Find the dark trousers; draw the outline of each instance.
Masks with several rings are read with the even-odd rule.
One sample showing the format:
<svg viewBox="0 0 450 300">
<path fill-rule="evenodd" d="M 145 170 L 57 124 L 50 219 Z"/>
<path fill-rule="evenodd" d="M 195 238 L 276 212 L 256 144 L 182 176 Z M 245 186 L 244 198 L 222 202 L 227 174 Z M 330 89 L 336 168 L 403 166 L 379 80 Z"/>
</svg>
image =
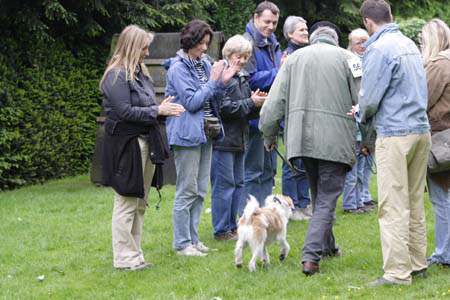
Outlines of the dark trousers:
<svg viewBox="0 0 450 300">
<path fill-rule="evenodd" d="M 322 254 L 337 252 L 338 248 L 333 233 L 333 224 L 335 220 L 335 212 L 338 199 L 343 190 L 346 172 L 350 169 L 348 165 L 341 163 L 305 157 L 303 157 L 302 161 L 308 177 L 310 185 L 313 213 L 302 250 L 302 262 L 308 261 L 319 262 Z"/>
</svg>

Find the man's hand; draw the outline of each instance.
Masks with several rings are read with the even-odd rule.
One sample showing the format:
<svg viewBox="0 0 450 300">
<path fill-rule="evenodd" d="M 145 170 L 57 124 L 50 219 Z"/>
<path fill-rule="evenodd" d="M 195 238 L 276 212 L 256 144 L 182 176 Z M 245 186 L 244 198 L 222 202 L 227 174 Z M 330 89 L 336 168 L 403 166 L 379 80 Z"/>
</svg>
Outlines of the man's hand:
<svg viewBox="0 0 450 300">
<path fill-rule="evenodd" d="M 266 151 L 269 152 L 273 151 L 276 147 L 276 143 L 269 145 L 264 145 Z"/>
</svg>

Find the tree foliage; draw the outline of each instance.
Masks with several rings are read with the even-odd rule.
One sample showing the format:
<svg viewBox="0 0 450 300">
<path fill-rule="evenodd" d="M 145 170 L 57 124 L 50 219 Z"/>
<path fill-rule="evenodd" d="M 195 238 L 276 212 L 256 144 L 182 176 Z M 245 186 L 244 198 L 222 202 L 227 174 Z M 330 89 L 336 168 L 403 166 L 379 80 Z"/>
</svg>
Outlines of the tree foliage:
<svg viewBox="0 0 450 300">
<path fill-rule="evenodd" d="M 29 0 L 0 0 L 0 19 L 2 26 L 6 25 L 2 33 L 6 32 L 30 36 L 39 40 L 48 41 L 61 40 L 76 43 L 104 36 L 109 37 L 113 34 L 121 31 L 126 25 L 137 24 L 149 30 L 179 28 L 192 18 L 199 18 L 207 20 L 211 18 L 208 10 L 213 9 L 216 5 L 215 0 L 195 0 L 189 1 L 167 0 L 47 0 L 40 1 Z"/>
<path fill-rule="evenodd" d="M 197 18 L 207 21 L 215 30 L 224 31 L 227 37 L 245 31 L 245 25 L 252 16 L 255 7 L 261 0 L 38 0 L 0 0 L 0 78 L 0 190 L 10 188 L 54 178 L 86 172 L 89 168 L 94 146 L 94 139 L 96 126 L 95 117 L 99 114 L 101 98 L 98 88 L 98 82 L 103 72 L 113 34 L 118 33 L 127 25 L 136 24 L 153 31 L 163 32 L 178 31 L 191 19 Z M 283 44 L 282 29 L 285 18 L 290 15 L 303 16 L 308 22 L 308 27 L 320 20 L 328 20 L 338 25 L 343 33 L 341 45 L 345 46 L 348 31 L 363 25 L 359 10 L 363 0 L 271 0 L 279 6 L 281 12 L 277 33 L 279 39 Z M 449 0 L 422 0 L 412 1 L 390 0 L 393 14 L 405 34 L 415 39 L 423 23 L 434 17 L 450 22 Z"/>
</svg>

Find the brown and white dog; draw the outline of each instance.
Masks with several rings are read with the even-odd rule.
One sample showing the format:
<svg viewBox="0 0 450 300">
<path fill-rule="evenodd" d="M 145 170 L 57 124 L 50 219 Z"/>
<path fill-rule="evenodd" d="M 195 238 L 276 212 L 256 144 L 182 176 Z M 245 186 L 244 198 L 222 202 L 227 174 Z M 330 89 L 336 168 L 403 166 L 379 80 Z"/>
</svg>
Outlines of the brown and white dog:
<svg viewBox="0 0 450 300">
<path fill-rule="evenodd" d="M 290 249 L 290 247 L 286 240 L 286 232 L 288 222 L 294 208 L 293 202 L 290 197 L 281 195 L 271 195 L 266 198 L 264 207 L 260 208 L 256 198 L 250 195 L 242 216 L 239 221 L 238 230 L 238 239 L 235 250 L 235 263 L 238 268 L 242 267 L 242 253 L 248 242 L 253 255 L 248 265 L 249 271 L 252 272 L 256 269 L 255 263 L 258 258 L 262 258 L 262 263 L 267 266 L 270 262 L 269 255 L 266 246 L 276 240 L 281 246 L 280 260 L 284 260 Z"/>
</svg>

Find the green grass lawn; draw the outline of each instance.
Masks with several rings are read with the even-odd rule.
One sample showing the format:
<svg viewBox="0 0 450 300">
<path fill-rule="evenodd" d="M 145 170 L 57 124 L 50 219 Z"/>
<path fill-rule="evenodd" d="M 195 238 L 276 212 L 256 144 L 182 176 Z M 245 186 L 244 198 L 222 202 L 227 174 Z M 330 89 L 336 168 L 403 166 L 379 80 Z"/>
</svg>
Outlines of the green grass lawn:
<svg viewBox="0 0 450 300">
<path fill-rule="evenodd" d="M 450 299 L 450 270 L 433 266 L 429 271 L 429 279 L 415 279 L 412 286 L 394 287 L 364 288 L 364 284 L 382 276 L 382 261 L 376 212 L 364 215 L 344 215 L 339 202 L 335 230 L 335 235 L 343 253 L 342 257 L 320 262 L 321 273 L 310 277 L 305 277 L 301 272 L 301 250 L 308 224 L 307 222 L 290 222 L 288 230 L 288 240 L 292 249 L 285 261 L 278 261 L 279 246 L 273 244 L 269 249 L 271 264 L 269 268 L 263 268 L 260 264 L 256 273 L 249 273 L 247 268 L 237 269 L 234 265 L 234 241 L 215 241 L 212 234 L 211 215 L 204 212 L 210 205 L 210 197 L 205 202 L 200 227 L 200 238 L 206 245 L 216 250 L 204 258 L 177 256 L 172 248 L 172 223 L 171 214 L 175 189 L 172 185 L 164 187 L 161 209 L 155 211 L 156 193 L 152 192 L 144 226 L 143 249 L 146 260 L 154 263 L 156 267 L 139 272 L 117 272 L 112 265 L 111 232 L 111 215 L 113 203 L 113 193 L 110 189 L 93 186 L 86 175 L 0 193 L 0 299 L 224 299 Z M 432 253 L 434 240 L 433 214 L 431 205 L 426 197 L 428 255 Z M 244 265 L 250 260 L 250 252 L 248 248 L 244 252 Z M 376 181 L 374 176 L 371 189 L 376 200 Z M 281 192 L 281 181 L 278 176 L 276 180 L 276 191 Z"/>
</svg>

